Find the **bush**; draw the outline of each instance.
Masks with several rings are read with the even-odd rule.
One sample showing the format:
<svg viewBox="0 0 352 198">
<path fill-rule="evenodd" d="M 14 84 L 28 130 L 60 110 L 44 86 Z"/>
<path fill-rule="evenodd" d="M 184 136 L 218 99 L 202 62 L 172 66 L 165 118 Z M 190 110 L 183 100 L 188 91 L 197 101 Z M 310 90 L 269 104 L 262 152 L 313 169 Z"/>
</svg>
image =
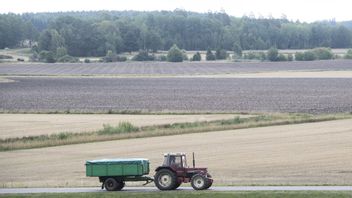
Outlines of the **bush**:
<svg viewBox="0 0 352 198">
<path fill-rule="evenodd" d="M 271 47 L 273 48 L 270 48 L 267 52 L 267 57 L 269 61 L 277 61 L 278 59 L 278 52 L 277 48 Z"/>
<path fill-rule="evenodd" d="M 279 54 L 277 58 L 277 61 L 287 61 L 287 57 L 283 54 Z"/>
<path fill-rule="evenodd" d="M 148 51 L 144 50 L 140 50 L 138 54 L 133 57 L 132 60 L 137 61 L 153 61 L 155 60 L 155 56 L 151 55 L 149 55 Z"/>
<path fill-rule="evenodd" d="M 162 61 L 167 61 L 167 56 L 163 55 L 160 55 L 157 59 L 157 60 Z"/>
<path fill-rule="evenodd" d="M 39 47 L 37 45 L 33 45 L 31 49 L 31 52 L 35 53 L 33 52 L 39 53 Z"/>
<path fill-rule="evenodd" d="M 208 49 L 206 55 L 206 60 L 209 61 L 216 60 L 216 57 L 215 56 L 210 49 Z"/>
<path fill-rule="evenodd" d="M 312 51 L 305 51 L 304 54 L 304 60 L 307 61 L 312 61 L 317 59 L 317 58 L 314 52 Z"/>
<path fill-rule="evenodd" d="M 50 51 L 46 51 L 44 50 L 40 52 L 39 55 L 39 60 L 45 62 L 50 63 L 52 63 L 56 62 L 55 57 L 54 59 L 54 54 Z"/>
<path fill-rule="evenodd" d="M 215 54 L 216 58 L 216 59 L 221 60 L 222 60 L 226 59 L 228 55 L 226 50 L 222 49 L 217 49 Z"/>
<path fill-rule="evenodd" d="M 34 61 L 39 61 L 39 54 L 35 51 L 33 51 L 32 55 L 28 58 L 30 58 L 30 60 L 36 62 Z"/>
<path fill-rule="evenodd" d="M 238 57 L 242 57 L 242 49 L 240 45 L 236 43 L 234 43 L 233 48 L 234 54 Z"/>
<path fill-rule="evenodd" d="M 201 54 L 198 52 L 197 52 L 193 55 L 192 60 L 193 61 L 201 61 Z"/>
<path fill-rule="evenodd" d="M 178 48 L 176 44 L 174 44 L 169 50 L 167 56 L 167 60 L 170 62 L 182 62 L 184 57 L 183 58 L 183 54 L 182 51 Z"/>
<path fill-rule="evenodd" d="M 109 50 L 106 55 L 107 56 L 103 57 L 101 61 L 104 62 L 123 62 L 127 60 L 127 57 L 123 56 L 119 56 L 115 54 L 117 53 L 113 53 L 111 50 Z"/>
<path fill-rule="evenodd" d="M 128 122 L 120 122 L 117 127 L 114 127 L 110 125 L 106 124 L 103 125 L 103 129 L 98 131 L 98 134 L 103 135 L 109 135 L 114 134 L 127 133 L 136 132 L 140 129 L 137 127 Z"/>
<path fill-rule="evenodd" d="M 115 60 L 117 61 L 115 62 L 123 62 L 127 61 L 127 57 L 125 56 L 119 56 L 117 55 Z"/>
<path fill-rule="evenodd" d="M 182 51 L 183 60 L 185 61 L 190 59 L 188 57 L 187 55 L 187 51 L 183 50 Z"/>
<path fill-rule="evenodd" d="M 352 49 L 349 49 L 345 55 L 344 58 L 347 59 L 352 59 Z"/>
<path fill-rule="evenodd" d="M 289 61 L 293 61 L 293 55 L 292 54 L 288 54 L 287 59 Z"/>
<path fill-rule="evenodd" d="M 245 53 L 243 58 L 245 59 L 254 60 L 262 60 L 262 61 L 266 60 L 266 54 L 263 52 L 255 52 L 249 51 L 251 52 Z"/>
<path fill-rule="evenodd" d="M 64 47 L 60 47 L 56 49 L 56 57 L 59 58 L 64 56 L 67 55 L 67 49 Z"/>
<path fill-rule="evenodd" d="M 333 59 L 333 55 L 334 56 L 330 48 L 315 48 L 314 50 L 313 48 L 313 53 L 314 53 L 317 59 L 322 60 L 326 60 Z"/>
<path fill-rule="evenodd" d="M 113 62 L 114 58 L 115 60 L 116 54 L 111 51 L 113 50 L 108 50 L 106 55 L 103 59 L 104 62 Z"/>
<path fill-rule="evenodd" d="M 57 62 L 70 63 L 74 63 L 79 62 L 79 59 L 75 57 L 69 55 L 65 55 L 57 59 Z"/>
<path fill-rule="evenodd" d="M 295 55 L 295 60 L 298 61 L 304 61 L 304 53 L 300 52 L 296 52 Z"/>
<path fill-rule="evenodd" d="M 258 58 L 259 56 L 260 60 L 262 60 L 263 61 L 267 59 L 266 53 L 262 52 L 258 52 L 257 55 Z"/>
</svg>

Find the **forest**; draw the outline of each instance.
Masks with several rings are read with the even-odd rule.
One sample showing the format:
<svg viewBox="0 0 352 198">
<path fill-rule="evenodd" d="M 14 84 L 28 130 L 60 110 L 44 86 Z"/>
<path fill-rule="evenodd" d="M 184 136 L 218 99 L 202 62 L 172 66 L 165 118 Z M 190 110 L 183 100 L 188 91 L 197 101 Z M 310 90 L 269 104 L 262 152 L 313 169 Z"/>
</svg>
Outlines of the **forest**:
<svg viewBox="0 0 352 198">
<path fill-rule="evenodd" d="M 230 16 L 224 12 L 196 13 L 178 9 L 173 11 L 154 11 L 150 12 L 134 11 L 94 11 L 46 13 L 0 14 L 0 49 L 26 46 L 33 47 L 39 52 L 43 50 L 59 54 L 58 50 L 71 56 L 104 56 L 110 51 L 117 53 L 145 50 L 149 51 L 168 50 L 175 44 L 181 49 L 188 50 L 198 50 L 217 49 L 232 50 L 236 49 L 247 50 L 261 50 L 273 47 L 280 49 L 307 49 L 319 47 L 340 48 L 352 48 L 352 33 L 351 22 L 345 22 L 325 21 L 310 23 L 289 20 L 285 18 L 278 19 L 270 18 L 257 18 L 249 16 L 238 17 Z"/>
</svg>

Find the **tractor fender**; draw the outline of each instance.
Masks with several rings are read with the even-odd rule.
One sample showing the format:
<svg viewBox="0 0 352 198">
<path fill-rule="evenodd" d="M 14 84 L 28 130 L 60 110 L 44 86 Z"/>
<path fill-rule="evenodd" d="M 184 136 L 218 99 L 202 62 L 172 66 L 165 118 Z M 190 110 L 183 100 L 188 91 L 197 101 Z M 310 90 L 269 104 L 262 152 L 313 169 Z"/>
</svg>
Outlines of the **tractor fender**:
<svg viewBox="0 0 352 198">
<path fill-rule="evenodd" d="M 170 167 L 168 166 L 160 166 L 156 168 L 155 171 L 156 172 L 157 172 L 162 169 L 167 169 L 171 171 L 176 173 L 176 171 Z"/>
</svg>

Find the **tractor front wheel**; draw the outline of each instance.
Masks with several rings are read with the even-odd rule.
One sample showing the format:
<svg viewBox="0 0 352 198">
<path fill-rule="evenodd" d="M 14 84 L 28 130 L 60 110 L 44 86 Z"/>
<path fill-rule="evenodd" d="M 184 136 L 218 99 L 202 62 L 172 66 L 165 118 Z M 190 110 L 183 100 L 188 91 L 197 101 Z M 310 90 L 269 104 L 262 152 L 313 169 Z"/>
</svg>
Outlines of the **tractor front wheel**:
<svg viewBox="0 0 352 198">
<path fill-rule="evenodd" d="M 177 178 L 175 174 L 175 173 L 168 169 L 160 169 L 156 174 L 154 178 L 155 185 L 156 185 L 158 189 L 163 190 L 174 190 L 177 184 Z"/>
<path fill-rule="evenodd" d="M 206 189 L 210 187 L 209 184 L 209 180 L 205 176 L 200 174 L 198 174 L 194 175 L 191 179 L 191 184 L 193 188 L 193 189 L 198 190 L 202 190 Z"/>
</svg>

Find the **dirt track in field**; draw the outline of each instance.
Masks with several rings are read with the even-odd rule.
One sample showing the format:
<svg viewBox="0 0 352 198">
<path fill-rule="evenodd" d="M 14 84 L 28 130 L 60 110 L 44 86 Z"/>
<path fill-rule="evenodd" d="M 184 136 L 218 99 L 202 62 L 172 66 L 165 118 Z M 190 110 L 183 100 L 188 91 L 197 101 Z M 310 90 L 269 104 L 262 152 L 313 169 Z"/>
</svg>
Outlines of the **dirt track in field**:
<svg viewBox="0 0 352 198">
<path fill-rule="evenodd" d="M 11 187 L 81 186 L 100 186 L 96 178 L 85 178 L 85 160 L 107 158 L 130 157 L 138 157 L 149 158 L 153 168 L 162 162 L 162 153 L 182 151 L 187 153 L 196 152 L 197 166 L 207 166 L 218 184 L 233 184 L 237 185 L 254 184 L 282 184 L 286 185 L 319 184 L 330 184 L 345 185 L 352 184 L 352 119 L 344 120 L 282 126 L 278 126 L 194 134 L 113 141 L 35 149 L 6 152 L 0 152 L 0 166 L 4 171 L 0 171 L 0 186 Z"/>
<path fill-rule="evenodd" d="M 37 135 L 58 133 L 61 132 L 88 132 L 101 129 L 103 128 L 103 124 L 109 124 L 115 127 L 120 122 L 126 121 L 131 123 L 136 126 L 146 126 L 167 124 L 202 121 L 209 121 L 227 119 L 231 119 L 236 116 L 243 117 L 250 117 L 250 115 L 221 114 L 189 115 L 134 115 L 100 114 L 0 114 L 0 138 L 19 137 Z"/>
</svg>

